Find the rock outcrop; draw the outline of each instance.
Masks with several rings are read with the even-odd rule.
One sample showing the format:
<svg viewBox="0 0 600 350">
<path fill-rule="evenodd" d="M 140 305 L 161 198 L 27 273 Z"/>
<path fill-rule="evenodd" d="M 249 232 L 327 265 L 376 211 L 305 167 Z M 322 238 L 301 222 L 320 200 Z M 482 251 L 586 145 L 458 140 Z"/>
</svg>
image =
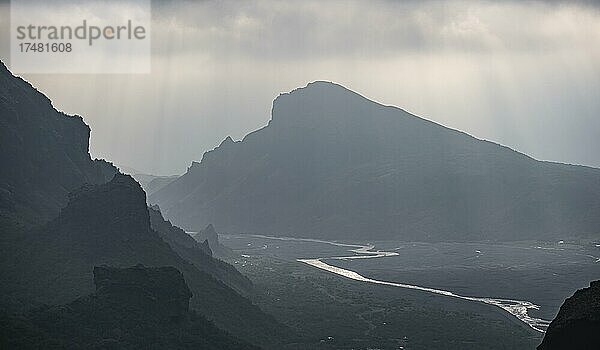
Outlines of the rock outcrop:
<svg viewBox="0 0 600 350">
<path fill-rule="evenodd" d="M 208 224 L 204 229 L 192 234 L 193 237 L 196 241 L 201 242 L 202 245 L 209 247 L 215 256 L 224 258 L 233 256 L 234 252 L 229 248 L 220 243 L 217 232 L 212 224 Z"/>
<path fill-rule="evenodd" d="M 600 348 L 600 280 L 590 282 L 590 287 L 581 289 L 575 292 L 573 296 L 565 300 L 556 317 L 549 326 L 542 342 L 537 349 L 540 350 L 560 350 L 564 349 L 577 350 L 581 350 L 596 349 Z"/>
<path fill-rule="evenodd" d="M 117 171 L 113 165 L 104 161 L 91 159 L 88 144 L 90 129 L 80 116 L 72 116 L 56 110 L 49 99 L 21 78 L 13 76 L 2 62 L 0 62 L 0 150 L 0 229 L 0 234 L 24 226 L 28 228 L 42 224 L 56 216 L 68 200 L 68 193 L 86 183 L 97 184 L 109 181 Z"/>
</svg>

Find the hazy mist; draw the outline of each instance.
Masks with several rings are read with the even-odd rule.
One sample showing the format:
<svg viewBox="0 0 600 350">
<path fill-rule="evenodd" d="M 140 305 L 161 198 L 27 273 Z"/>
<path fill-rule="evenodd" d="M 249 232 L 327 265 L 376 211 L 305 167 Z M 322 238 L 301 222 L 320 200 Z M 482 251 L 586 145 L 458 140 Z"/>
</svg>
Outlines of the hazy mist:
<svg viewBox="0 0 600 350">
<path fill-rule="evenodd" d="M 25 75 L 26 79 L 50 96 L 57 108 L 82 116 L 92 129 L 91 154 L 147 172 L 160 174 L 183 173 L 191 160 L 198 160 L 228 135 L 236 139 L 266 124 L 270 117 L 271 102 L 277 95 L 316 80 L 334 81 L 381 103 L 396 105 L 413 113 L 482 138 L 493 140 L 544 160 L 600 166 L 600 45 L 600 7 L 594 2 L 480 1 L 330 2 L 162 2 L 153 4 L 152 43 L 152 75 Z M 6 3 L 1 3 L 0 22 L 2 28 L 0 58 L 9 61 L 7 25 L 9 11 Z"/>
</svg>

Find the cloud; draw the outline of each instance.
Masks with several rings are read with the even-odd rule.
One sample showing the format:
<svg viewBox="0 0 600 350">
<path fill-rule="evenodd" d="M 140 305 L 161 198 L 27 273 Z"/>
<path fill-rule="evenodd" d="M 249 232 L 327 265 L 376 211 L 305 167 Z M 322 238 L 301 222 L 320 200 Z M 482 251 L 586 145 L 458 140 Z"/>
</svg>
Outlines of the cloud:
<svg viewBox="0 0 600 350">
<path fill-rule="evenodd" d="M 155 25 L 154 36 L 157 40 L 156 54 L 171 53 L 174 47 L 184 52 L 202 51 L 214 58 L 239 57 L 281 59 L 315 59 L 327 57 L 375 57 L 401 55 L 408 53 L 435 53 L 456 51 L 464 52 L 495 53 L 501 51 L 524 52 L 549 52 L 579 49 L 582 45 L 600 41 L 600 12 L 597 7 L 583 5 L 579 2 L 546 2 L 528 1 L 524 2 L 428 1 L 331 1 L 273 2 L 256 1 L 190 2 L 183 6 L 155 5 Z M 169 40 L 175 37 L 180 39 L 176 42 Z M 582 39 L 581 33 L 587 33 Z"/>
</svg>

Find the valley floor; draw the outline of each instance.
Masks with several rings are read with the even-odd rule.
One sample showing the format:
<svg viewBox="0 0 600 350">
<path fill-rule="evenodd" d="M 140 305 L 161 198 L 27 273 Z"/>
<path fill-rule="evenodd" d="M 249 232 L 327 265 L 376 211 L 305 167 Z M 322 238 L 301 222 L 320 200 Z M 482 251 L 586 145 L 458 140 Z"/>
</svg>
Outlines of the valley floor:
<svg viewBox="0 0 600 350">
<path fill-rule="evenodd" d="M 542 339 L 543 334 L 534 330 L 519 320 L 496 307 L 424 292 L 351 280 L 298 262 L 297 258 L 337 256 L 348 249 L 315 242 L 294 243 L 270 241 L 246 236 L 225 236 L 222 241 L 241 253 L 242 257 L 230 261 L 243 273 L 250 277 L 257 287 L 256 301 L 260 307 L 297 331 L 302 340 L 297 344 L 289 344 L 288 349 L 446 349 L 450 348 L 471 349 L 534 349 Z M 500 254 L 494 245 L 474 247 L 467 245 L 444 247 L 428 257 L 424 252 L 432 247 L 425 244 L 412 249 L 426 261 L 416 261 L 414 266 L 397 267 L 400 261 L 390 258 L 334 261 L 336 266 L 349 268 L 371 278 L 403 282 L 403 278 L 420 285 L 440 287 L 457 292 L 471 291 L 468 295 L 487 295 L 493 288 L 491 278 L 496 278 L 499 293 L 515 293 L 514 299 L 533 293 L 536 299 L 553 305 L 552 298 L 557 294 L 568 294 L 563 279 L 557 278 L 557 282 L 551 286 L 555 293 L 542 293 L 528 284 L 507 288 L 509 272 L 514 273 L 516 285 L 527 273 L 534 283 L 547 283 L 547 277 L 542 269 L 538 269 L 538 276 L 524 267 L 534 269 L 534 265 L 524 262 L 522 257 L 512 256 L 514 264 L 506 268 L 486 266 L 485 259 L 467 268 L 466 257 L 456 252 L 471 249 L 478 251 L 475 256 Z M 567 274 L 583 283 L 585 279 L 598 273 L 600 265 L 580 252 L 576 251 L 559 264 L 563 268 L 558 274 Z M 586 263 L 577 275 L 568 274 L 574 264 L 571 258 L 580 256 Z M 552 318 L 555 308 L 546 305 L 534 315 Z M 534 245 L 532 255 L 554 253 L 551 249 L 539 249 Z M 404 252 L 399 244 L 389 242 L 381 245 Z M 517 252 L 522 251 L 531 258 L 531 250 L 517 248 Z M 496 271 L 487 278 L 486 268 Z M 447 276 L 443 277 L 441 266 L 445 267 Z M 403 256 L 412 261 L 414 257 Z"/>
</svg>

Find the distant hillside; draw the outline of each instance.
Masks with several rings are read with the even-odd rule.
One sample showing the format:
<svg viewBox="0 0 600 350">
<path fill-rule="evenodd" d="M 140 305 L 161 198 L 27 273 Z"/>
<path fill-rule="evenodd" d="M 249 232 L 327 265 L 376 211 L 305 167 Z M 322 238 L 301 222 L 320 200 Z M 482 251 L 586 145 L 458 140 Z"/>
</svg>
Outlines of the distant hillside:
<svg viewBox="0 0 600 350">
<path fill-rule="evenodd" d="M 600 235 L 600 169 L 538 161 L 501 145 L 477 139 L 469 135 L 415 116 L 399 108 L 381 105 L 333 83 L 316 82 L 279 96 L 273 103 L 272 118 L 267 126 L 249 134 L 236 143 L 229 136 L 215 149 L 204 154 L 200 163 L 194 162 L 184 175 L 150 196 L 150 202 L 159 204 L 165 216 L 184 229 L 198 231 L 210 223 L 225 232 L 248 232 L 279 235 L 344 239 L 403 239 L 432 241 L 455 240 L 507 240 L 594 236 Z"/>
<path fill-rule="evenodd" d="M 67 115 L 54 109 L 49 99 L 25 81 L 12 75 L 1 61 L 0 63 L 0 233 L 13 230 L 15 226 L 31 227 L 45 222 L 58 214 L 59 209 L 67 203 L 68 193 L 86 183 L 98 184 L 110 180 L 117 170 L 113 165 L 104 161 L 91 159 L 88 144 L 90 130 L 81 117 Z"/>
</svg>

